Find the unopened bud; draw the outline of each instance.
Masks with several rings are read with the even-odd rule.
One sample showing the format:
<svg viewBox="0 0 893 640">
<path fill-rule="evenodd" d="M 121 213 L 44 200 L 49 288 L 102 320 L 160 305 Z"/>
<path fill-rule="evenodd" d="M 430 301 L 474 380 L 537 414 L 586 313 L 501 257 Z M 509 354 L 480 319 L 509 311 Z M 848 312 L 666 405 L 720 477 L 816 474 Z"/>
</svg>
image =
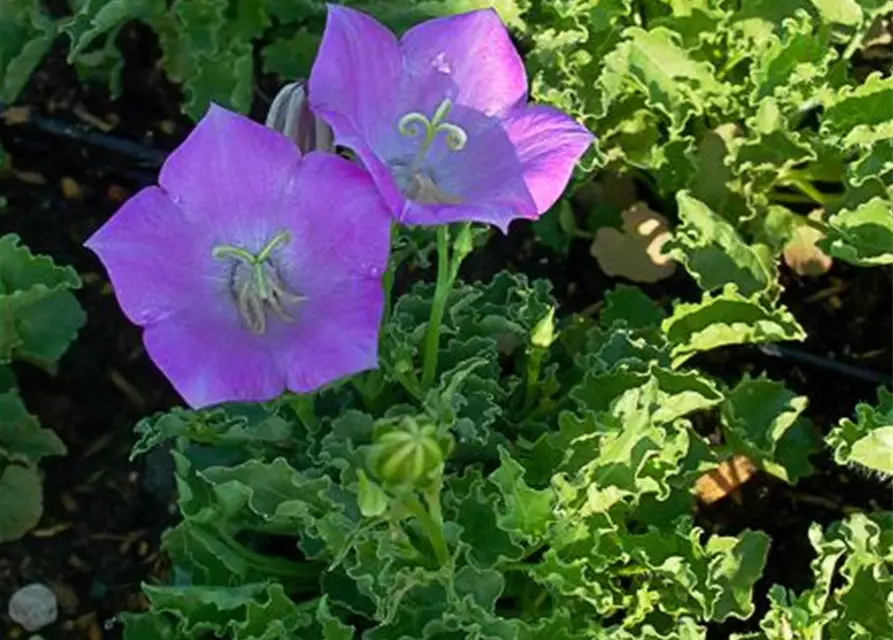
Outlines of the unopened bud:
<svg viewBox="0 0 893 640">
<path fill-rule="evenodd" d="M 370 451 L 369 463 L 372 471 L 379 480 L 389 485 L 403 485 L 416 486 L 439 470 L 452 447 L 452 440 L 447 436 L 439 435 L 436 426 L 423 418 L 404 417 L 397 421 L 388 421 L 377 424 L 375 428 L 374 443 Z"/>
<path fill-rule="evenodd" d="M 332 129 L 309 109 L 308 91 L 306 81 L 298 81 L 284 86 L 275 97 L 270 107 L 265 125 L 283 134 L 294 142 L 302 153 L 317 151 L 332 152 L 334 149 Z"/>
<path fill-rule="evenodd" d="M 534 327 L 531 333 L 531 342 L 533 346 L 544 349 L 548 349 L 555 340 L 557 336 L 555 330 L 554 316 L 555 310 L 554 306 L 550 308 L 546 315 L 541 318 Z"/>
</svg>

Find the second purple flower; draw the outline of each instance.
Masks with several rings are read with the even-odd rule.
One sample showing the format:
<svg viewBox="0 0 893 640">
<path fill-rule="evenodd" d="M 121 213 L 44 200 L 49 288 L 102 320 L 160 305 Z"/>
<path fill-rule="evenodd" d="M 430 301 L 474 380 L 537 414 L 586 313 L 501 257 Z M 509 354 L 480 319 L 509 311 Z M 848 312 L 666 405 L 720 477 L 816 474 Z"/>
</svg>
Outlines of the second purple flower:
<svg viewBox="0 0 893 640">
<path fill-rule="evenodd" d="M 321 46 L 309 82 L 310 107 L 333 127 L 336 143 L 352 149 L 371 174 L 397 220 L 409 224 L 431 225 L 462 221 L 493 223 L 504 231 L 515 217 L 534 219 L 551 207 L 566 187 L 574 166 L 594 138 L 590 132 L 566 115 L 551 107 L 527 104 L 527 79 L 521 59 L 495 10 L 481 10 L 428 21 L 409 30 L 400 40 L 380 23 L 358 11 L 331 5 Z"/>
</svg>

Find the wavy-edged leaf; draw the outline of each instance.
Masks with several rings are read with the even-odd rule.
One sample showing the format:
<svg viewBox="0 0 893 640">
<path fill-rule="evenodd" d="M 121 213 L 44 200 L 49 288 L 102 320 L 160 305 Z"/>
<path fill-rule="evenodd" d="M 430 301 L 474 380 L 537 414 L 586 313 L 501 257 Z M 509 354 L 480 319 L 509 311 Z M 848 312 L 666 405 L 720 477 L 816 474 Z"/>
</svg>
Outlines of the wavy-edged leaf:
<svg viewBox="0 0 893 640">
<path fill-rule="evenodd" d="M 678 367 L 695 354 L 728 345 L 784 341 L 803 341 L 806 336 L 805 331 L 787 309 L 781 305 L 772 306 L 760 300 L 758 296 L 747 297 L 740 294 L 734 285 L 727 285 L 717 296 L 706 293 L 700 303 L 677 303 L 671 316 L 663 321 L 662 328 L 672 347 L 673 366 Z"/>
<path fill-rule="evenodd" d="M 887 475 L 893 475 L 893 393 L 884 388 L 879 388 L 876 407 L 866 403 L 858 404 L 855 411 L 855 419 L 844 418 L 827 434 L 826 441 L 833 451 L 835 460 L 838 464 L 849 464 L 854 463 L 873 471 Z"/>
<path fill-rule="evenodd" d="M 57 25 L 38 0 L 0 0 L 0 100 L 11 104 L 16 100 L 33 72 L 49 49 L 57 33 Z"/>
<path fill-rule="evenodd" d="M 843 210 L 831 216 L 828 221 L 829 231 L 827 238 L 819 242 L 819 247 L 834 257 L 858 266 L 869 266 L 893 264 L 893 203 L 883 198 L 876 197 L 852 210 Z"/>
<path fill-rule="evenodd" d="M 42 481 L 39 470 L 31 465 L 15 463 L 0 454 L 0 543 L 16 540 L 38 524 L 43 510 L 43 498 Z"/>
<path fill-rule="evenodd" d="M 20 456 L 36 466 L 44 457 L 56 455 L 65 455 L 67 451 L 65 445 L 53 431 L 41 427 L 36 418 L 29 414 L 19 395 L 13 391 L 0 393 L 0 455 Z"/>
<path fill-rule="evenodd" d="M 76 272 L 69 267 L 57 267 L 48 256 L 34 255 L 27 247 L 19 245 L 20 239 L 15 233 L 0 237 L 0 363 L 8 362 L 13 358 L 25 359 L 52 371 L 54 364 L 62 355 L 86 321 L 84 311 L 70 291 L 82 285 Z"/>
<path fill-rule="evenodd" d="M 640 329 L 658 327 L 665 316 L 664 311 L 647 295 L 637 287 L 620 284 L 604 294 L 604 304 L 599 317 L 601 324 L 606 327 L 610 327 L 618 322 L 622 322 L 631 329 Z"/>
<path fill-rule="evenodd" d="M 611 411 L 616 404 L 622 402 L 626 393 L 652 382 L 656 391 L 653 408 L 650 412 L 651 419 L 658 423 L 668 423 L 695 412 L 706 410 L 723 402 L 723 395 L 713 381 L 695 371 L 676 371 L 653 364 L 644 371 L 631 369 L 627 366 L 621 366 L 611 371 L 597 374 L 589 373 L 584 377 L 583 381 L 571 390 L 570 395 L 581 407 L 597 413 Z"/>
<path fill-rule="evenodd" d="M 489 481 L 499 489 L 503 502 L 497 521 L 499 527 L 522 540 L 535 541 L 543 539 L 549 527 L 555 519 L 552 509 L 554 497 L 550 489 L 533 489 L 524 481 L 524 468 L 504 449 L 500 447 L 500 467 L 488 477 Z"/>
<path fill-rule="evenodd" d="M 842 140 L 857 135 L 863 128 L 888 124 L 893 116 L 893 77 L 884 77 L 879 71 L 870 75 L 858 86 L 844 88 L 824 99 L 824 110 L 822 114 L 821 127 L 822 131 Z"/>
<path fill-rule="evenodd" d="M 770 273 L 757 253 L 750 245 L 746 244 L 734 227 L 687 191 L 677 193 L 677 201 L 681 226 L 677 227 L 672 238 L 665 246 L 665 251 L 675 259 L 681 262 L 704 291 L 715 291 L 731 283 L 737 285 L 739 291 L 746 296 L 763 294 L 772 299 L 777 298 L 778 288 L 775 273 Z"/>
<path fill-rule="evenodd" d="M 780 383 L 761 376 L 755 379 L 746 375 L 737 385 L 729 391 L 721 408 L 723 429 L 726 442 L 735 454 L 744 455 L 766 471 L 792 484 L 813 470 L 807 458 L 819 449 L 818 440 L 810 424 L 802 415 L 808 403 L 806 396 L 798 396 Z"/>
</svg>

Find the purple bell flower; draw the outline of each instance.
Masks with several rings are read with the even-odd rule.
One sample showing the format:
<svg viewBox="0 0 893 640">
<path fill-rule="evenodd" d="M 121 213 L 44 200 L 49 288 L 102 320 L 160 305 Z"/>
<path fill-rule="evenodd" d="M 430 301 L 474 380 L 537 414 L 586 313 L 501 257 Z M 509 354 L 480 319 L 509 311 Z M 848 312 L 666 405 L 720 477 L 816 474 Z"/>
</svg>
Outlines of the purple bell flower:
<svg viewBox="0 0 893 640">
<path fill-rule="evenodd" d="M 214 104 L 183 144 L 170 155 L 160 172 L 159 184 L 139 191 L 85 243 L 104 263 L 121 307 L 131 321 L 144 328 L 143 340 L 149 355 L 191 407 L 198 408 L 226 401 L 266 401 L 286 390 L 309 392 L 342 377 L 378 366 L 377 347 L 384 300 L 381 278 L 388 261 L 391 216 L 368 175 L 359 167 L 334 155 L 312 152 L 302 157 L 296 145 L 284 136 Z"/>
<path fill-rule="evenodd" d="M 535 219 L 554 204 L 569 182 L 573 167 L 593 140 L 592 134 L 568 116 L 552 107 L 528 104 L 526 73 L 521 59 L 496 11 L 486 9 L 427 21 L 411 29 L 400 39 L 372 18 L 360 12 L 331 4 L 322 41 L 309 81 L 310 107 L 332 127 L 337 144 L 350 148 L 369 171 L 397 220 L 407 224 L 432 225 L 462 221 L 493 223 L 505 232 L 513 218 Z"/>
</svg>

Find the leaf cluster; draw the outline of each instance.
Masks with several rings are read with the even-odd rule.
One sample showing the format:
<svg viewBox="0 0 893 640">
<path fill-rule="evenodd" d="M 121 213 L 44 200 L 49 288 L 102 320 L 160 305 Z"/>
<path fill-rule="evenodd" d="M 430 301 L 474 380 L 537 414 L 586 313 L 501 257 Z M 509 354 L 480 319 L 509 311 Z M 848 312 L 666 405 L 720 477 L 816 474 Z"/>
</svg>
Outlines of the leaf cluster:
<svg viewBox="0 0 893 640">
<path fill-rule="evenodd" d="M 765 377 L 745 377 L 731 386 L 687 365 L 688 356 L 720 345 L 764 340 L 781 322 L 736 289 L 722 290 L 699 303 L 660 308 L 638 289 L 621 286 L 609 292 L 598 318 L 574 316 L 556 321 L 549 284 L 502 271 L 488 283 L 457 282 L 451 294 L 444 323 L 436 384 L 427 390 L 419 383 L 419 354 L 431 303 L 431 285 L 418 283 L 396 301 L 382 333 L 382 367 L 309 396 L 287 395 L 267 405 L 228 405 L 199 412 L 178 409 L 140 422 L 134 456 L 162 446 L 174 456 L 181 523 L 164 534 L 163 547 L 175 565 L 171 585 L 146 585 L 150 612 L 124 615 L 127 639 L 213 636 L 223 638 L 705 638 L 709 626 L 732 618 L 748 619 L 754 614 L 753 587 L 762 574 L 771 541 L 764 532 L 747 530 L 735 535 L 710 534 L 694 523 L 694 480 L 732 456 L 745 455 L 761 470 L 791 483 L 810 472 L 809 457 L 821 444 L 803 413 L 808 401 Z"/>
<path fill-rule="evenodd" d="M 41 427 L 36 419 L 28 413 L 16 389 L 16 380 L 10 365 L 14 359 L 37 365 L 52 373 L 56 364 L 85 321 L 85 314 L 70 290 L 80 288 L 80 280 L 72 268 L 56 266 L 49 257 L 32 254 L 27 247 L 21 245 L 18 236 L 10 234 L 0 237 L 0 542 L 17 539 L 36 525 L 42 512 L 42 487 L 38 464 L 46 456 L 66 454 L 65 446 L 55 433 Z"/>
<path fill-rule="evenodd" d="M 687 238 L 693 205 L 711 211 L 738 232 L 746 244 L 765 254 L 767 264 L 779 255 L 802 227 L 816 228 L 825 237 L 819 247 L 832 257 L 857 265 L 889 264 L 893 259 L 890 209 L 893 204 L 893 78 L 874 71 L 865 77 L 856 63 L 862 41 L 878 18 L 893 9 L 893 3 L 877 0 L 758 0 L 743 3 L 731 0 L 593 0 L 571 1 L 531 0 L 525 19 L 525 35 L 530 48 L 526 56 L 534 97 L 570 112 L 598 134 L 598 144 L 589 155 L 587 169 L 632 174 L 671 210 L 674 194 L 686 192 L 687 204 L 677 202 L 682 225 L 675 255 L 691 261 L 704 249 Z M 807 215 L 816 209 L 824 213 L 823 222 Z"/>
</svg>

